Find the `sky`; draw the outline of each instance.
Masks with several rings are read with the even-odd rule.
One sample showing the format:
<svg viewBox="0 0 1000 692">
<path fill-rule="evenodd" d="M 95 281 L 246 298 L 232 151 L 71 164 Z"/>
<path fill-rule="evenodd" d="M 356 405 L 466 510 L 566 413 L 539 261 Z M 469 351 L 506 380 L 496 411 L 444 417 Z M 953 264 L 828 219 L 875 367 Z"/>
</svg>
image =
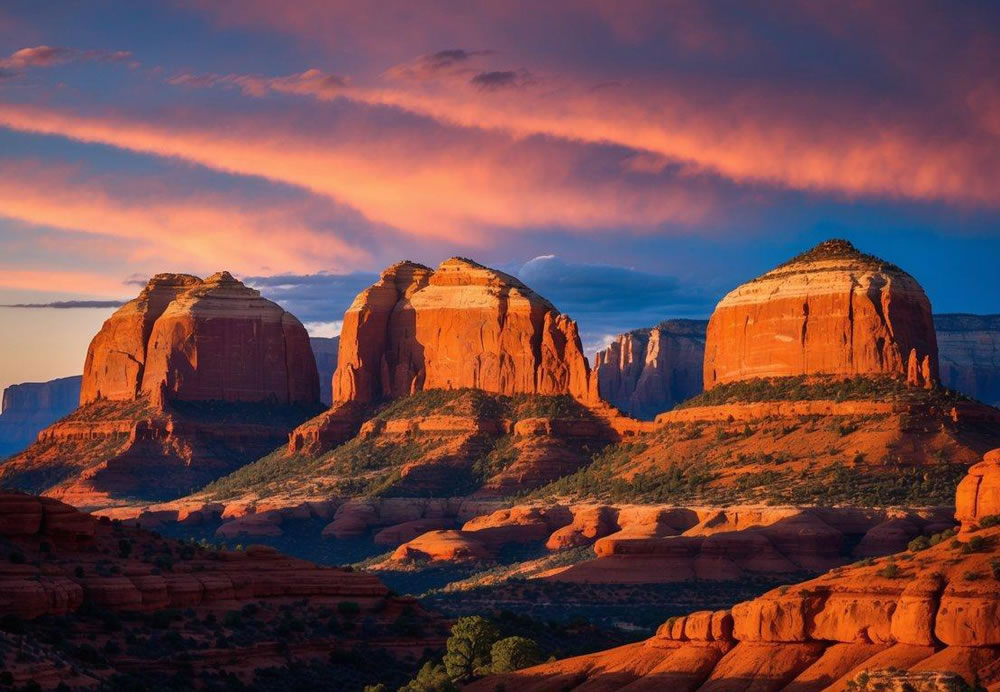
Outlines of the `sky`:
<svg viewBox="0 0 1000 692">
<path fill-rule="evenodd" d="M 466 1 L 214 0 L 47 2 L 8 0 L 0 5 L 0 305 L 64 303 L 61 307 L 0 308 L 0 386 L 79 373 L 88 341 L 119 300 L 129 299 L 152 273 L 230 271 L 291 309 L 315 335 L 334 335 L 346 304 L 386 266 L 404 258 L 432 265 L 458 254 L 515 274 L 577 320 L 589 352 L 616 333 L 674 317 L 706 317 L 727 290 L 827 238 L 841 237 L 908 270 L 924 285 L 936 312 L 1000 313 L 996 282 L 1000 227 L 1000 3 L 938 1 L 632 0 Z"/>
</svg>

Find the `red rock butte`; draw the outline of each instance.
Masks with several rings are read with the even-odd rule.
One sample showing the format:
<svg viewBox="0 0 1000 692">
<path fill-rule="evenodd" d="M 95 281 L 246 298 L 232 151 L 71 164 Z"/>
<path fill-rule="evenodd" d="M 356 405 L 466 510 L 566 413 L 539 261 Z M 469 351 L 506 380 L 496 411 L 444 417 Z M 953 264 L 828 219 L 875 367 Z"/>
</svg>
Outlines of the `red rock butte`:
<svg viewBox="0 0 1000 692">
<path fill-rule="evenodd" d="M 517 279 L 464 258 L 450 258 L 435 270 L 406 260 L 387 268 L 377 282 L 359 294 L 344 316 L 337 370 L 333 379 L 333 402 L 372 402 L 405 396 L 426 389 L 474 388 L 497 394 L 568 394 L 580 400 L 588 400 L 590 373 L 575 323 Z"/>
<path fill-rule="evenodd" d="M 886 374 L 907 378 L 910 383 L 928 385 L 938 380 L 938 352 L 930 302 L 918 282 L 898 267 L 863 253 L 845 240 L 829 240 L 730 292 L 717 306 L 708 325 L 704 366 L 704 389 L 723 383 L 755 378 L 809 375 L 849 376 Z"/>
<path fill-rule="evenodd" d="M 123 401 L 149 395 L 154 402 L 212 400 L 250 402 L 268 401 L 280 404 L 311 404 L 319 401 L 319 386 L 316 365 L 305 328 L 295 317 L 224 271 L 204 279 L 184 274 L 159 274 L 152 278 L 139 295 L 114 313 L 91 342 L 86 358 L 80 400 L 81 405 L 100 399 Z"/>
</svg>

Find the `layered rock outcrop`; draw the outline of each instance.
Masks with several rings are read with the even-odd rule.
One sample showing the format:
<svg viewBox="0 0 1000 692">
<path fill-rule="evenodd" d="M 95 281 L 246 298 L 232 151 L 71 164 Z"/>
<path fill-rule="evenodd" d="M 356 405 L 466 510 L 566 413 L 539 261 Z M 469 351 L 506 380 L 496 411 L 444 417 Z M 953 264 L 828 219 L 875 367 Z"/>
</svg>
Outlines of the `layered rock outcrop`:
<svg viewBox="0 0 1000 692">
<path fill-rule="evenodd" d="M 385 270 L 377 283 L 360 293 L 344 316 L 337 371 L 333 379 L 334 402 L 373 402 L 405 396 L 421 390 L 471 388 L 499 394 L 569 394 L 582 401 L 590 397 L 589 371 L 575 323 L 514 277 L 462 258 L 451 258 L 434 270 L 411 262 L 401 262 Z"/>
<path fill-rule="evenodd" d="M 916 280 L 898 267 L 856 250 L 848 241 L 830 240 L 730 292 L 717 306 L 708 324 L 704 370 L 705 390 L 719 384 L 755 378 L 807 375 L 892 375 L 925 386 L 938 380 L 938 349 L 929 300 Z"/>
<path fill-rule="evenodd" d="M 315 360 L 320 382 L 320 401 L 327 406 L 332 405 L 332 378 L 337 366 L 339 346 L 339 337 L 310 337 L 310 343 Z"/>
<path fill-rule="evenodd" d="M 637 330 L 620 335 L 606 348 L 596 353 L 592 377 L 596 378 L 599 397 L 628 415 L 645 420 L 652 420 L 656 415 L 701 392 L 707 320 L 669 320 L 649 329 Z"/>
<path fill-rule="evenodd" d="M 940 354 L 940 372 L 942 382 L 947 386 L 985 403 L 1000 407 L 1000 315 L 938 314 L 934 318 Z"/>
<path fill-rule="evenodd" d="M 668 620 L 651 640 L 604 652 L 565 660 L 481 680 L 466 689 L 565 690 L 577 689 L 626 690 L 836 690 L 857 689 L 860 681 L 900 675 L 901 671 L 926 675 L 901 676 L 912 686 L 918 680 L 944 680 L 954 673 L 967 683 L 992 690 L 1000 687 L 1000 527 L 981 521 L 1000 508 L 995 488 L 1000 487 L 1000 449 L 989 454 L 959 489 L 956 503 L 963 530 L 958 539 L 914 547 L 912 552 L 859 563 L 794 586 L 781 587 L 726 611 L 704 611 Z"/>
<path fill-rule="evenodd" d="M 40 430 L 68 414 L 76 408 L 80 397 L 81 376 L 72 376 L 39 383 L 25 383 L 12 385 L 4 389 L 0 414 L 0 458 L 20 451 L 25 448 L 33 441 Z"/>
<path fill-rule="evenodd" d="M 188 401 L 271 402 L 279 404 L 312 404 L 319 401 L 319 385 L 315 362 L 305 329 L 295 317 L 223 271 L 204 279 L 182 274 L 159 274 L 152 278 L 138 297 L 128 302 L 108 319 L 89 347 L 84 367 L 80 401 L 82 405 L 99 399 L 132 401 L 148 395 L 154 401 Z"/>
<path fill-rule="evenodd" d="M 87 509 L 140 500 L 165 500 L 183 495 L 262 456 L 286 441 L 289 432 L 320 409 L 316 366 L 305 329 L 296 318 L 223 271 L 204 280 L 189 275 L 159 274 L 140 293 L 110 317 L 89 346 L 80 393 L 81 406 L 71 415 L 39 433 L 35 443 L 0 468 L 0 478 L 5 484 L 66 499 Z"/>
</svg>

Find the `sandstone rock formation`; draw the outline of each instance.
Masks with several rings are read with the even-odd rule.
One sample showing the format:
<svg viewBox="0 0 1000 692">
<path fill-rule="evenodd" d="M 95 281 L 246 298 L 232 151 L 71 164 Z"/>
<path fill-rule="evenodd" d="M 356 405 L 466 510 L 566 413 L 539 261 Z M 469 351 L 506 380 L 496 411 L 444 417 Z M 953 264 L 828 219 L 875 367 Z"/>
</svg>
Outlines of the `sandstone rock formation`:
<svg viewBox="0 0 1000 692">
<path fill-rule="evenodd" d="M 320 385 L 320 401 L 329 407 L 332 403 L 332 378 L 337 366 L 337 362 L 339 347 L 339 337 L 310 337 L 310 343 L 316 363 Z"/>
<path fill-rule="evenodd" d="M 0 468 L 0 477 L 5 484 L 59 497 L 88 508 L 146 499 L 163 500 L 181 496 L 267 453 L 287 440 L 288 432 L 319 409 L 319 384 L 308 336 L 296 318 L 222 271 L 203 281 L 190 275 L 161 274 L 151 279 L 139 295 L 113 314 L 94 338 L 88 350 L 80 394 L 81 406 L 65 419 L 40 432 L 35 443 Z"/>
<path fill-rule="evenodd" d="M 666 321 L 652 328 L 637 330 L 620 335 L 605 349 L 598 352 L 595 357 L 592 377 L 596 377 L 599 397 L 628 415 L 645 420 L 652 420 L 656 415 L 701 392 L 707 321 L 675 319 Z"/>
<path fill-rule="evenodd" d="M 887 374 L 925 385 L 938 381 L 938 350 L 929 300 L 915 279 L 896 266 L 860 252 L 845 240 L 829 240 L 730 292 L 718 305 L 708 324 L 704 370 L 705 390 L 718 384 L 755 378 L 821 374 L 850 376 Z"/>
<path fill-rule="evenodd" d="M 935 314 L 934 318 L 940 355 L 940 373 L 942 382 L 947 386 L 985 403 L 1000 407 L 1000 315 L 942 314 Z"/>
<path fill-rule="evenodd" d="M 368 651 L 384 648 L 408 655 L 442 644 L 435 617 L 425 612 L 413 598 L 395 596 L 373 575 L 332 567 L 321 567 L 258 544 L 242 550 L 207 549 L 83 513 L 56 500 L 15 493 L 0 493 L 0 542 L 5 546 L 0 568 L 0 614 L 6 631 L 18 630 L 18 647 L 9 653 L 6 640 L 0 638 L 0 663 L 20 686 L 32 678 L 50 688 L 67 679 L 81 690 L 103 687 L 84 674 L 95 661 L 88 651 L 101 651 L 95 676 L 100 680 L 116 672 L 148 672 L 153 678 L 182 675 L 185 669 L 223 671 L 234 661 L 241 672 L 328 657 L 330 651 L 364 644 Z M 39 646 L 34 621 L 44 615 L 61 617 L 58 657 Z M 179 642 L 166 650 L 155 650 L 157 640 L 166 634 Z M 322 622 L 321 628 L 288 627 L 296 621 Z M 409 634 L 395 626 L 401 617 L 414 625 Z M 141 663 L 136 667 L 135 637 L 143 643 Z M 43 619 L 37 632 L 45 633 L 51 622 Z M 148 685 L 136 683 L 136 689 L 149 689 Z"/>
<path fill-rule="evenodd" d="M 590 398 L 589 371 L 575 323 L 515 278 L 461 258 L 451 258 L 434 270 L 411 262 L 402 262 L 385 269 L 378 282 L 358 295 L 344 317 L 333 396 L 335 402 L 371 402 L 401 397 L 425 389 L 474 388 L 501 394 L 570 394 L 581 401 Z"/>
<path fill-rule="evenodd" d="M 132 400 L 148 395 L 152 400 L 270 402 L 281 404 L 311 404 L 319 401 L 318 374 L 305 329 L 294 316 L 233 278 L 228 272 L 219 272 L 204 280 L 189 275 L 159 274 L 152 278 L 140 294 L 113 314 L 92 341 L 85 361 L 80 403 L 85 404 L 99 399 Z"/>
<path fill-rule="evenodd" d="M 12 385 L 4 389 L 0 411 L 0 459 L 28 447 L 39 431 L 71 412 L 77 407 L 80 396 L 81 376 L 72 376 L 39 383 L 25 383 Z"/>
<path fill-rule="evenodd" d="M 468 690 L 517 689 L 526 691 L 588 689 L 615 690 L 843 690 L 857 688 L 859 680 L 925 672 L 928 679 L 944 679 L 950 673 L 989 690 L 1000 688 L 1000 586 L 1000 525 L 983 526 L 982 518 L 1000 509 L 996 488 L 1000 486 L 1000 452 L 990 453 L 958 491 L 957 504 L 964 531 L 956 541 L 944 540 L 931 547 L 837 569 L 809 582 L 780 588 L 726 611 L 702 611 L 668 620 L 652 639 L 604 652 L 546 664 L 503 676 L 488 677 L 469 686 Z M 922 678 L 918 675 L 905 678 L 911 685 Z"/>
</svg>

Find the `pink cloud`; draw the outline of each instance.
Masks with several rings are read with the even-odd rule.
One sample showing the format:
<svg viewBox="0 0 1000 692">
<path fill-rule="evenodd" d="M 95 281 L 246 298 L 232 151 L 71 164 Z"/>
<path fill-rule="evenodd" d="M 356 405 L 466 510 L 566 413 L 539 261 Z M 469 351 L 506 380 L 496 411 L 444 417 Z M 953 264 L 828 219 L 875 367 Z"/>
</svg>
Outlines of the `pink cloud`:
<svg viewBox="0 0 1000 692">
<path fill-rule="evenodd" d="M 511 229 L 552 225 L 585 230 L 619 226 L 652 229 L 664 223 L 688 224 L 705 219 L 714 205 L 713 192 L 695 180 L 666 180 L 628 181 L 615 174 L 601 178 L 586 170 L 588 151 L 567 143 L 519 141 L 501 133 L 487 133 L 474 129 L 432 127 L 422 134 L 374 122 L 368 112 L 353 112 L 339 122 L 319 120 L 323 127 L 302 128 L 300 121 L 258 114 L 170 113 L 155 121 L 121 116 L 89 116 L 52 109 L 0 104 L 0 124 L 11 129 L 62 136 L 160 156 L 180 158 L 224 171 L 252 175 L 300 186 L 358 210 L 368 219 L 420 236 L 451 240 L 469 248 L 499 241 L 491 233 L 496 226 Z"/>
<path fill-rule="evenodd" d="M 333 233 L 320 231 L 310 226 L 300 204 L 271 201 L 255 204 L 208 192 L 193 194 L 176 192 L 153 180 L 139 181 L 31 161 L 5 161 L 0 170 L 0 216 L 28 224 L 88 235 L 92 239 L 85 243 L 65 242 L 49 246 L 47 254 L 74 253 L 99 261 L 111 258 L 154 272 L 170 266 L 208 273 L 219 269 L 219 257 L 225 258 L 226 268 L 239 273 L 252 273 L 267 269 L 302 272 L 351 267 L 370 258 L 367 251 Z M 45 284 L 27 286 L 29 274 L 22 274 L 16 287 L 43 289 Z M 38 246 L 46 246 L 45 238 L 34 241 Z"/>
</svg>

